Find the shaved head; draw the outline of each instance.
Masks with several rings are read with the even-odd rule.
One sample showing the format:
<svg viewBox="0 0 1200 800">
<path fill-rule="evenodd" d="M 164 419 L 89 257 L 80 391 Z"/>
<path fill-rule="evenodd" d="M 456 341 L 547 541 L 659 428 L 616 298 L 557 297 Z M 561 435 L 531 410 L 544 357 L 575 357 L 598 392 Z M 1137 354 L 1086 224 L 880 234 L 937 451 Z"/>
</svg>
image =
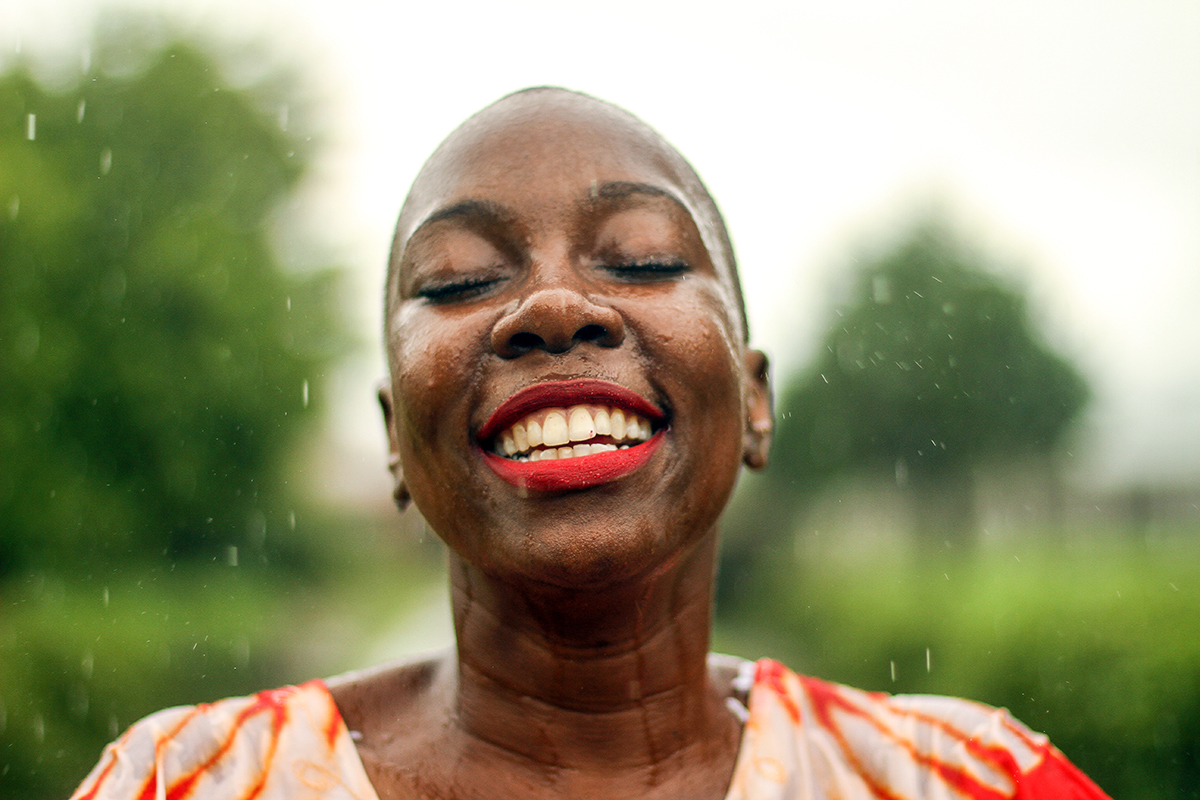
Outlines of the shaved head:
<svg viewBox="0 0 1200 800">
<path fill-rule="evenodd" d="M 504 140 L 521 138 L 525 143 L 526 161 L 520 168 L 532 171 L 551 168 L 556 156 L 554 149 L 570 148 L 571 131 L 583 129 L 602 134 L 625 159 L 634 159 L 668 177 L 681 196 L 672 197 L 690 213 L 711 258 L 727 279 L 737 307 L 744 338 L 748 338 L 745 309 L 733 250 L 724 221 L 715 203 L 694 169 L 660 134 L 624 109 L 581 93 L 554 87 L 529 88 L 506 96 L 471 116 L 442 142 L 422 167 L 402 207 L 391 248 L 385 292 L 385 321 L 390 316 L 407 245 L 414 232 L 438 213 L 446 213 L 438 204 L 455 194 L 455 181 L 467 170 L 486 174 L 491 165 L 487 163 L 488 147 Z M 495 181 L 522 182 L 522 172 L 510 169 L 494 176 Z"/>
</svg>

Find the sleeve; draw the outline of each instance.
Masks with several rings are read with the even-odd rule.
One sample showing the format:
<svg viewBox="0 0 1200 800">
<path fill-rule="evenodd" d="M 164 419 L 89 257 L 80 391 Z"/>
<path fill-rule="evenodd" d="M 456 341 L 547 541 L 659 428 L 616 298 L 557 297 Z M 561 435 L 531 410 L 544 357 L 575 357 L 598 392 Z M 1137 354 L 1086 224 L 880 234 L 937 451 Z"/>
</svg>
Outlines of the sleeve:
<svg viewBox="0 0 1200 800">
<path fill-rule="evenodd" d="M 119 738 L 106 747 L 99 762 L 72 796 L 71 800 L 121 800 L 139 798 L 153 798 L 156 780 L 158 744 L 199 711 L 196 707 L 179 707 L 158 712 L 134 724 Z"/>
<path fill-rule="evenodd" d="M 323 800 L 378 800 L 330 693 L 320 680 L 306 684 L 198 706 L 169 709 L 144 718 L 106 749 L 99 763 L 78 788 L 71 800 L 162 800 L 166 798 L 203 798 L 207 800 L 282 800 L 299 796 Z"/>
<path fill-rule="evenodd" d="M 1052 746 L 1047 745 L 1042 761 L 1033 769 L 1020 777 L 1016 800 L 1110 800 L 1109 796 L 1068 760 L 1062 753 Z"/>
</svg>

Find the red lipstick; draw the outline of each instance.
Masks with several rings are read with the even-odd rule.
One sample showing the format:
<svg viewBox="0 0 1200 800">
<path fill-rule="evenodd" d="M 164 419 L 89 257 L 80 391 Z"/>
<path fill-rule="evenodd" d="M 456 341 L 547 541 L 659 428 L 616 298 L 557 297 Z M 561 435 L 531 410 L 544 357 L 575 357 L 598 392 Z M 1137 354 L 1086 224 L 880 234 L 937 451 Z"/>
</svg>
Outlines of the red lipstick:
<svg viewBox="0 0 1200 800">
<path fill-rule="evenodd" d="M 477 433 L 478 441 L 483 442 L 531 412 L 541 408 L 570 406 L 590 403 L 614 406 L 635 412 L 656 423 L 661 421 L 665 414 L 640 395 L 620 385 L 604 381 L 588 379 L 539 383 L 519 391 L 500 404 Z"/>
<path fill-rule="evenodd" d="M 577 490 L 612 482 L 633 472 L 645 464 L 661 444 L 664 433 L 660 430 L 646 442 L 621 450 L 565 459 L 531 462 L 519 462 L 484 451 L 484 460 L 501 479 L 517 487 L 538 491 L 564 491 Z"/>
<path fill-rule="evenodd" d="M 503 480 L 517 487 L 539 491 L 569 491 L 609 483 L 635 471 L 646 463 L 662 443 L 664 431 L 660 429 L 646 441 L 624 449 L 554 460 L 520 461 L 503 457 L 490 451 L 491 439 L 532 412 L 546 408 L 561 408 L 589 404 L 616 407 L 649 420 L 657 426 L 666 418 L 662 411 L 640 395 L 618 384 L 596 380 L 571 380 L 540 383 L 517 392 L 499 405 L 480 429 L 476 437 L 486 464 Z"/>
</svg>

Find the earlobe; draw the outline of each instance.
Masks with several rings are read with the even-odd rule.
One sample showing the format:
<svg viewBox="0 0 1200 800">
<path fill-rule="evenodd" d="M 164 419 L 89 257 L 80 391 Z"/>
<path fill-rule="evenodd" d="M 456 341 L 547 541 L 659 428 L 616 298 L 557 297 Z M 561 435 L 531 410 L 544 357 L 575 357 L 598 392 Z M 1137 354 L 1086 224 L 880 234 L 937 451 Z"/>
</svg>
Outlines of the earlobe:
<svg viewBox="0 0 1200 800">
<path fill-rule="evenodd" d="M 398 435 L 397 431 L 391 390 L 385 381 L 380 383 L 377 394 L 383 415 L 389 442 L 388 469 L 393 479 L 393 496 L 397 506 L 402 511 L 406 510 L 411 501 L 411 497 L 403 476 L 403 469 L 400 457 Z"/>
<path fill-rule="evenodd" d="M 751 469 L 759 470 L 766 467 L 773 429 L 773 402 L 769 374 L 769 363 L 765 354 L 757 350 L 746 350 L 744 360 L 744 379 L 746 383 L 745 425 L 743 459 L 744 464 Z"/>
</svg>

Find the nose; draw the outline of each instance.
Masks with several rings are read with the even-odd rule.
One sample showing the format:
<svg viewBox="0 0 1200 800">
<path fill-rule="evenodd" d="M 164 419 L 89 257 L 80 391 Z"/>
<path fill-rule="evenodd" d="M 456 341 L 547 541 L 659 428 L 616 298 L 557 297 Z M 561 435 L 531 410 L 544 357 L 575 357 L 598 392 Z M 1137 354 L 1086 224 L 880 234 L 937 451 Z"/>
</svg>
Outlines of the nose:
<svg viewBox="0 0 1200 800">
<path fill-rule="evenodd" d="M 603 347 L 618 347 L 624 340 L 624 327 L 622 317 L 615 309 L 595 302 L 576 288 L 559 284 L 537 288 L 524 297 L 517 307 L 497 321 L 491 335 L 493 350 L 503 358 L 514 358 L 534 350 L 541 350 L 554 354 L 566 353 L 578 344 L 590 343 Z"/>
</svg>

